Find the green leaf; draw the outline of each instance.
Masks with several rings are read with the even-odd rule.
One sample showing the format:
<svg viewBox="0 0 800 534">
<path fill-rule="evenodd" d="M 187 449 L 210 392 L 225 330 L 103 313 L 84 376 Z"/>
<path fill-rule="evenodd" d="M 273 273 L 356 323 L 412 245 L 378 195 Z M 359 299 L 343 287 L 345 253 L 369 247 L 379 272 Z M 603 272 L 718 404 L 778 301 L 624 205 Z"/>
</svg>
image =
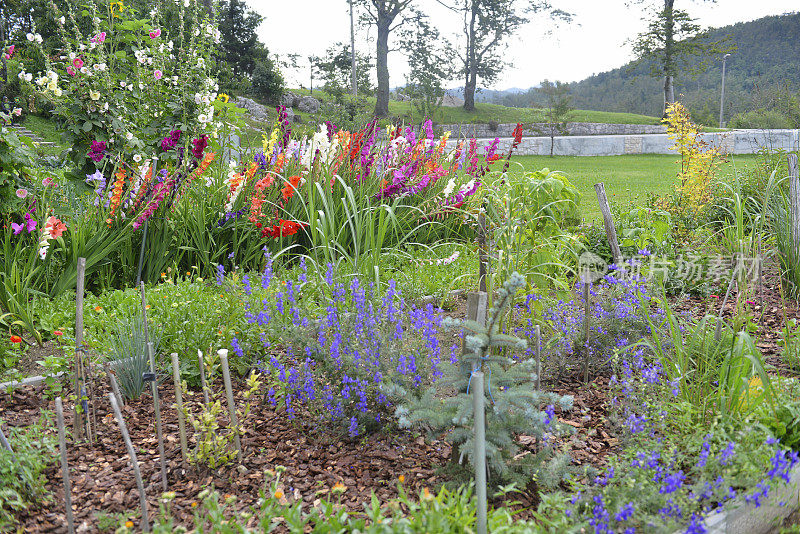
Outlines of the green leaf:
<svg viewBox="0 0 800 534">
<path fill-rule="evenodd" d="M 82 128 L 84 130 L 82 131 L 88 132 L 92 129 L 92 125 L 93 126 L 91 121 L 85 121 Z"/>
</svg>

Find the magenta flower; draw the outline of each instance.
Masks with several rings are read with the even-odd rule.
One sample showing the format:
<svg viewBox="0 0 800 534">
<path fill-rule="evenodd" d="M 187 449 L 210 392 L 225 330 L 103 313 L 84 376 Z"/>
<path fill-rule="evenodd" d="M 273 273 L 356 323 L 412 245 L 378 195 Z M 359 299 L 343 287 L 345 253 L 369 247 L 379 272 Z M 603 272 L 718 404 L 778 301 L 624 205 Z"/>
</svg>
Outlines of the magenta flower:
<svg viewBox="0 0 800 534">
<path fill-rule="evenodd" d="M 163 77 L 163 73 L 161 70 L 157 69 L 156 69 L 153 74 L 155 79 L 158 80 L 159 80 Z"/>
<path fill-rule="evenodd" d="M 161 31 L 160 29 L 156 29 L 148 33 L 151 39 L 155 39 L 159 37 L 161 35 Z"/>
<path fill-rule="evenodd" d="M 95 162 L 100 162 L 104 158 L 106 149 L 106 143 L 102 142 L 92 141 L 91 148 L 87 156 Z"/>
<path fill-rule="evenodd" d="M 5 55 L 5 59 L 9 60 L 13 57 L 15 48 L 15 45 L 12 44 L 8 49 L 8 51 Z"/>
<path fill-rule="evenodd" d="M 167 151 L 174 149 L 178 142 L 181 136 L 181 130 L 172 130 L 168 136 L 166 136 L 162 139 L 161 146 L 162 150 Z"/>
<path fill-rule="evenodd" d="M 83 58 L 77 57 L 73 60 L 73 65 L 74 65 L 77 70 L 78 68 L 78 70 L 84 66 L 84 63 L 82 59 Z"/>
<path fill-rule="evenodd" d="M 206 135 L 202 135 L 201 137 L 192 141 L 193 147 L 191 151 L 193 156 L 197 159 L 202 159 L 205 150 L 208 145 L 208 138 Z"/>
<path fill-rule="evenodd" d="M 66 70 L 70 76 L 76 76 L 76 71 L 71 67 L 73 66 L 67 66 Z"/>
</svg>

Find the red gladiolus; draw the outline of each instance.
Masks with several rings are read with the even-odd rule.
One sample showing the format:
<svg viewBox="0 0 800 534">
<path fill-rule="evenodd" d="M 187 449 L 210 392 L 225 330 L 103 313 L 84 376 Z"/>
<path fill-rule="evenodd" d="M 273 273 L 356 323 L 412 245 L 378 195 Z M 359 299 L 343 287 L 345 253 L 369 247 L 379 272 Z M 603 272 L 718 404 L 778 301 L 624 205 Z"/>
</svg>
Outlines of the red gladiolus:
<svg viewBox="0 0 800 534">
<path fill-rule="evenodd" d="M 63 335 L 63 332 L 59 330 L 57 330 L 53 332 L 53 336 L 54 335 L 59 337 Z"/>
</svg>

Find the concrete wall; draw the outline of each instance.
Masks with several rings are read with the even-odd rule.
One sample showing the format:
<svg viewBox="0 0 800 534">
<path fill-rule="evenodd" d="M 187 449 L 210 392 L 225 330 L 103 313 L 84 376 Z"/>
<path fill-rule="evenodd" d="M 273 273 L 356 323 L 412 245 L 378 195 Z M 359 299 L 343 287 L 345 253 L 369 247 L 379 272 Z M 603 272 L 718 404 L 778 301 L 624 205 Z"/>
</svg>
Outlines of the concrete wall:
<svg viewBox="0 0 800 534">
<path fill-rule="evenodd" d="M 567 136 L 554 138 L 554 155 L 605 156 L 629 154 L 674 154 L 670 147 L 674 144 L 667 134 L 648 134 L 642 135 Z M 794 130 L 737 130 L 726 132 L 702 134 L 703 140 L 718 147 L 726 154 L 755 154 L 761 147 L 790 151 L 800 149 L 800 130 Z M 550 137 L 524 137 L 515 154 L 520 155 L 550 155 Z M 507 152 L 513 140 L 510 136 L 500 139 L 498 146 L 498 153 Z M 489 146 L 491 139 L 478 139 L 479 147 Z M 452 139 L 448 144 L 450 148 L 454 147 L 457 141 Z"/>
<path fill-rule="evenodd" d="M 603 135 L 652 134 L 666 132 L 666 127 L 662 125 L 618 124 L 575 122 L 568 122 L 566 129 L 566 135 L 574 136 Z M 516 124 L 499 124 L 494 126 L 487 124 L 439 124 L 433 129 L 439 134 L 451 130 L 453 137 L 479 138 L 512 137 Z M 523 135 L 530 136 L 538 136 L 549 131 L 549 125 L 545 123 L 536 123 L 527 125 L 523 131 Z"/>
</svg>

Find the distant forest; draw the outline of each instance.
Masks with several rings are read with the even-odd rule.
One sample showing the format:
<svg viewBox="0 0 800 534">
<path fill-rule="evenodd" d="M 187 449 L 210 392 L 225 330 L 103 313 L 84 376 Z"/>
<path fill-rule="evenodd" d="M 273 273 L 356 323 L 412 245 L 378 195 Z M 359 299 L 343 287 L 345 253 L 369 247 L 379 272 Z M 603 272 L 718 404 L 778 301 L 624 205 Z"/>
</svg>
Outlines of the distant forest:
<svg viewBox="0 0 800 534">
<path fill-rule="evenodd" d="M 737 48 L 727 60 L 726 76 L 725 121 L 755 113 L 774 113 L 789 122 L 785 126 L 798 127 L 800 105 L 800 12 L 778 16 L 772 16 L 711 30 L 711 39 L 720 39 L 727 36 Z M 663 105 L 663 79 L 649 77 L 649 64 L 629 64 L 620 68 L 595 75 L 579 82 L 569 84 L 573 107 L 581 109 L 638 113 L 659 116 Z M 693 77 L 685 74 L 676 78 L 676 97 L 691 110 L 695 120 L 708 125 L 717 125 L 719 111 L 722 57 L 712 61 L 707 69 Z M 543 98 L 534 87 L 522 92 L 486 92 L 486 100 L 507 106 L 526 107 L 543 104 Z"/>
</svg>

